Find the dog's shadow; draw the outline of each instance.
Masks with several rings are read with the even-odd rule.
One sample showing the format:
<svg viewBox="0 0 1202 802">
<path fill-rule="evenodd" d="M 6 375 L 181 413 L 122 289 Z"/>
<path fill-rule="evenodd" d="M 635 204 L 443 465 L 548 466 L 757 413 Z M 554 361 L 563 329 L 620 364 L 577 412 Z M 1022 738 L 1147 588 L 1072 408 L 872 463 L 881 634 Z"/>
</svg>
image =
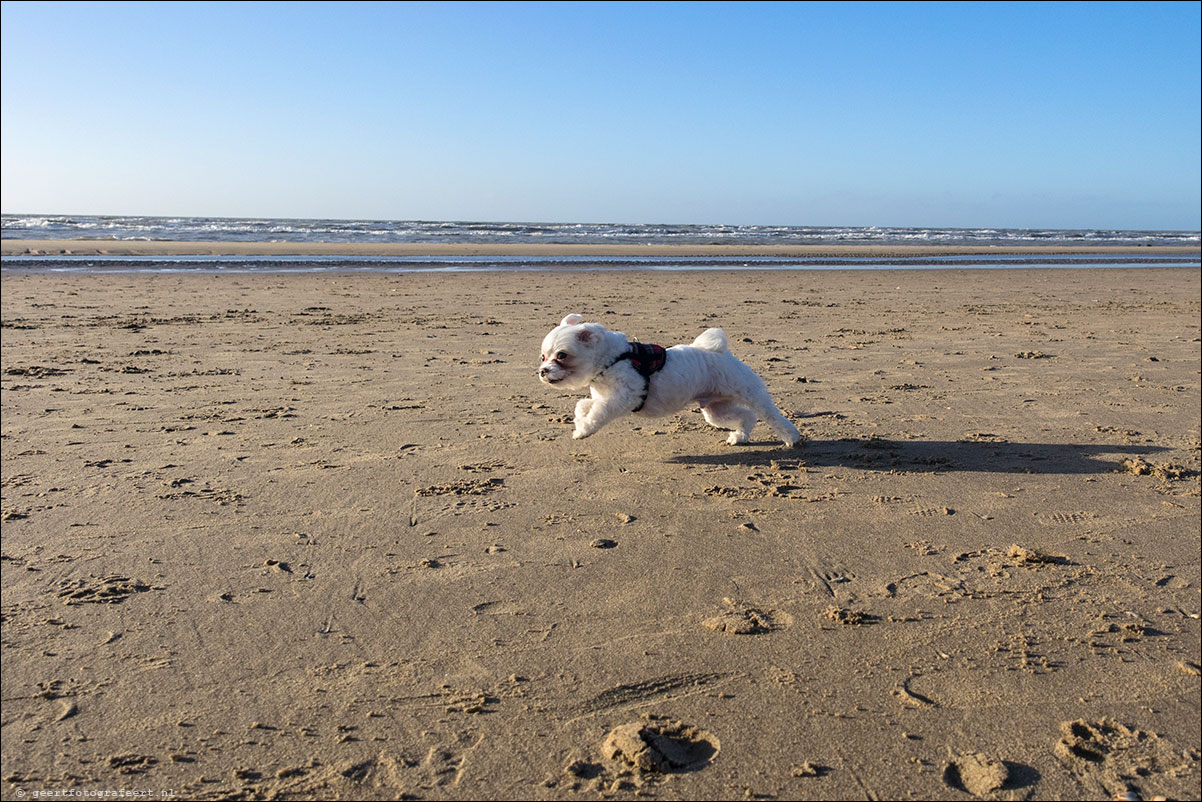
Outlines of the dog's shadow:
<svg viewBox="0 0 1202 802">
<path fill-rule="evenodd" d="M 941 473 L 956 471 L 1025 474 L 1102 474 L 1124 470 L 1124 459 L 1145 456 L 1167 450 L 1158 446 L 1122 444 L 1033 443 L 997 441 L 970 441 L 891 440 L 873 437 L 868 439 L 808 440 L 793 449 L 763 448 L 756 445 L 712 454 L 671 457 L 666 461 L 678 464 L 760 467 L 795 459 L 809 467 L 835 467 Z"/>
</svg>

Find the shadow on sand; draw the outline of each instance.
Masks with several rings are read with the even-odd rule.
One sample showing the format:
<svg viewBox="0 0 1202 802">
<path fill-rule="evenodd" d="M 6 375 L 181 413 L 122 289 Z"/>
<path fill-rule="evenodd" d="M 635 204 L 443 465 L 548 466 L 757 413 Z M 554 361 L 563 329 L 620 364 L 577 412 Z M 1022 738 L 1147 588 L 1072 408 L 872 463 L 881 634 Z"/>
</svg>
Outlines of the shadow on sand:
<svg viewBox="0 0 1202 802">
<path fill-rule="evenodd" d="M 793 450 L 751 447 L 706 455 L 676 456 L 667 461 L 678 464 L 760 467 L 784 460 L 797 459 L 809 467 L 841 467 L 875 470 L 924 471 L 933 473 L 958 471 L 1023 474 L 1098 474 L 1122 471 L 1125 458 L 1142 457 L 1166 450 L 1158 446 L 1119 444 L 1022 443 L 999 441 L 939 441 L 842 438 L 838 440 L 810 440 Z"/>
</svg>

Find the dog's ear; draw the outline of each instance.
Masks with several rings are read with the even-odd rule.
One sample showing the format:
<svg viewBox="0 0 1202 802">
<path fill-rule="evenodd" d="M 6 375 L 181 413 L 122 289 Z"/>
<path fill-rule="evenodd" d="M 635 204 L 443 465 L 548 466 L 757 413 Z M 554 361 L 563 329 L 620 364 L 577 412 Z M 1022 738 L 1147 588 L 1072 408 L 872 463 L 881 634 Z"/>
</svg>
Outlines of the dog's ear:
<svg viewBox="0 0 1202 802">
<path fill-rule="evenodd" d="M 577 341 L 586 344 L 591 344 L 594 340 L 597 334 L 592 329 L 587 327 L 580 330 L 576 334 Z M 568 316 L 571 317 L 581 317 L 577 315 Z"/>
<path fill-rule="evenodd" d="M 567 326 L 568 325 L 576 325 L 581 323 L 585 320 L 582 315 L 573 313 L 568 315 L 561 321 L 561 325 Z"/>
</svg>

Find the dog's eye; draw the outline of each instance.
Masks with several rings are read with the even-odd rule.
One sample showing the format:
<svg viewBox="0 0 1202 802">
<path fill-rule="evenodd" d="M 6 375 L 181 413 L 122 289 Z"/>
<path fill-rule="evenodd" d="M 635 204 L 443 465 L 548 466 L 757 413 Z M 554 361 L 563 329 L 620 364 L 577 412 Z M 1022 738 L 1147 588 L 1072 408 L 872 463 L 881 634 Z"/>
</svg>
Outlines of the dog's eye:
<svg viewBox="0 0 1202 802">
<path fill-rule="evenodd" d="M 556 360 L 561 360 L 567 357 L 567 353 L 562 351 L 560 351 L 555 355 Z"/>
</svg>

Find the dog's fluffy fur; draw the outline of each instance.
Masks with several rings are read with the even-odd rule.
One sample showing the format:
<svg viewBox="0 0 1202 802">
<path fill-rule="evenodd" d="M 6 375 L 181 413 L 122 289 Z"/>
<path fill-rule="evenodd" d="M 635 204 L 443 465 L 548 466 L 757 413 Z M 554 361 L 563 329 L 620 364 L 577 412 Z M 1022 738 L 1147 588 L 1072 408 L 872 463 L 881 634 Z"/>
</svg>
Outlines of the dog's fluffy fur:
<svg viewBox="0 0 1202 802">
<path fill-rule="evenodd" d="M 723 330 L 714 327 L 703 332 L 692 344 L 669 347 L 664 367 L 646 380 L 628 360 L 618 358 L 631 348 L 627 336 L 596 323 L 586 323 L 581 315 L 569 314 L 543 339 L 539 377 L 544 383 L 576 390 L 589 389 L 590 396 L 576 402 L 574 439 L 584 439 L 615 418 L 631 413 L 652 417 L 667 416 L 695 403 L 700 405 L 706 421 L 717 428 L 732 430 L 727 442 L 733 445 L 747 443 L 758 418 L 764 420 L 785 446 L 794 447 L 801 438 L 797 428 L 780 413 L 759 376 L 731 353 Z"/>
</svg>

